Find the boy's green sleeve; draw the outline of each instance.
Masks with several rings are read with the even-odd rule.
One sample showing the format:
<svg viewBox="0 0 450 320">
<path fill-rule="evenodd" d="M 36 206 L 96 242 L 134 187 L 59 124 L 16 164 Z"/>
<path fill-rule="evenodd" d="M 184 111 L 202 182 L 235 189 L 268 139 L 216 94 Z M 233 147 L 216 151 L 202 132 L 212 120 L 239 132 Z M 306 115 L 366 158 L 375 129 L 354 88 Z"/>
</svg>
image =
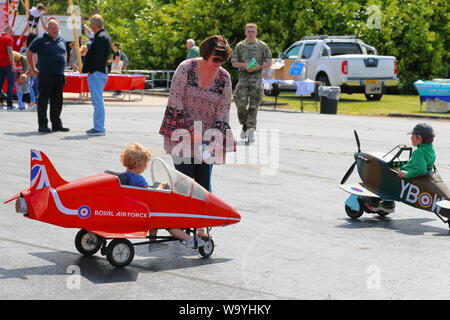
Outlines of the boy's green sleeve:
<svg viewBox="0 0 450 320">
<path fill-rule="evenodd" d="M 416 149 L 412 154 L 410 160 L 404 165 L 399 168 L 403 171 L 406 171 L 406 178 L 408 179 L 424 175 L 427 173 L 427 164 L 423 155 L 423 151 L 419 149 Z"/>
</svg>

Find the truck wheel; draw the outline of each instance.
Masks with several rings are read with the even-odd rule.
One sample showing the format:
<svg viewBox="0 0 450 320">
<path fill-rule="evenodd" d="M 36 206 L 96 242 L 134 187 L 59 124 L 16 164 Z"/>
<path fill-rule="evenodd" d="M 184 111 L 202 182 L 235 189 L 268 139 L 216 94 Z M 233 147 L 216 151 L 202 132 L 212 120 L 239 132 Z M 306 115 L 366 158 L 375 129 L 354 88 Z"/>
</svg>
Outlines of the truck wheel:
<svg viewBox="0 0 450 320">
<path fill-rule="evenodd" d="M 93 254 L 97 253 L 101 246 L 103 242 L 103 238 L 86 230 L 82 229 L 77 234 L 75 238 L 75 246 L 78 251 L 82 254 L 88 256 L 95 255 Z"/>
<path fill-rule="evenodd" d="M 265 88 L 264 93 L 266 96 L 275 97 L 279 96 L 280 92 L 279 86 L 278 83 L 274 83 L 272 86 L 272 88 L 270 90 L 266 89 Z"/>
<path fill-rule="evenodd" d="M 110 264 L 116 267 L 121 268 L 126 266 L 131 263 L 134 257 L 135 252 L 132 244 L 129 240 L 125 239 L 113 239 L 106 249 L 106 257 Z"/>
<path fill-rule="evenodd" d="M 265 89 L 264 92 L 265 95 L 269 97 L 275 97 L 279 95 L 279 94 L 272 89 L 269 90 Z"/>
<path fill-rule="evenodd" d="M 318 81 L 322 82 L 322 85 L 326 86 L 330 86 L 330 82 L 328 76 L 325 74 L 320 74 L 316 79 L 316 81 Z"/>
<path fill-rule="evenodd" d="M 365 94 L 365 96 L 368 102 L 369 101 L 380 101 L 382 97 L 382 94 Z"/>
<path fill-rule="evenodd" d="M 321 82 L 323 86 L 330 86 L 330 82 L 327 75 L 322 73 L 316 77 L 316 81 L 320 81 Z M 320 100 L 318 92 L 318 87 L 320 86 L 315 86 L 315 91 L 311 94 L 311 98 L 314 100 Z"/>
</svg>

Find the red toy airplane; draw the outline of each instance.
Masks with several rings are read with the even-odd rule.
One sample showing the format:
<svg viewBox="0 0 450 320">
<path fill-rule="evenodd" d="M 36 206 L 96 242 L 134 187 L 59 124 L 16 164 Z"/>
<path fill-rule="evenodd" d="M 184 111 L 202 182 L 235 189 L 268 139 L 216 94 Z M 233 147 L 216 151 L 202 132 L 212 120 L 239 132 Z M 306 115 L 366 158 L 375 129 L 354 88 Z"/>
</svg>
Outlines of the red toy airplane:
<svg viewBox="0 0 450 320">
<path fill-rule="evenodd" d="M 153 242 L 180 241 L 173 237 L 150 237 L 147 232 L 152 229 L 169 228 L 181 228 L 194 233 L 194 240 L 196 236 L 195 228 L 206 227 L 208 233 L 204 246 L 198 248 L 202 256 L 209 257 L 214 249 L 214 243 L 209 234 L 212 226 L 224 226 L 240 222 L 241 218 L 236 210 L 206 190 L 190 178 L 168 166 L 160 158 L 155 158 L 150 165 L 152 182 L 168 182 L 170 190 L 137 187 L 124 185 L 123 174 L 107 171 L 101 174 L 68 182 L 62 179 L 44 153 L 36 150 L 31 150 L 31 170 L 30 187 L 8 199 L 5 203 L 16 200 L 16 211 L 28 218 L 67 228 L 81 228 L 75 239 L 76 248 L 81 254 L 94 255 L 99 249 L 113 266 L 123 267 L 132 262 L 134 255 L 134 246 Z M 133 244 L 125 238 L 146 238 L 150 241 Z"/>
</svg>

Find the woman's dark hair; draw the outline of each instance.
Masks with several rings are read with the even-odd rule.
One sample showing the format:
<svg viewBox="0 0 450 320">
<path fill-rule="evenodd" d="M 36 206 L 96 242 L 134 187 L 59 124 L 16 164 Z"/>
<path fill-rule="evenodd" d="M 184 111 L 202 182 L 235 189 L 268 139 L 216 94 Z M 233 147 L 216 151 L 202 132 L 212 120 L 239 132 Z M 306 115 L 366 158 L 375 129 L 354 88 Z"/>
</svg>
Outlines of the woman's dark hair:
<svg viewBox="0 0 450 320">
<path fill-rule="evenodd" d="M 215 35 L 209 37 L 203 41 L 200 45 L 200 56 L 206 60 L 208 60 L 211 55 L 215 55 L 221 57 L 223 62 L 227 61 L 230 57 L 232 53 L 232 50 L 227 41 L 222 35 Z"/>
</svg>

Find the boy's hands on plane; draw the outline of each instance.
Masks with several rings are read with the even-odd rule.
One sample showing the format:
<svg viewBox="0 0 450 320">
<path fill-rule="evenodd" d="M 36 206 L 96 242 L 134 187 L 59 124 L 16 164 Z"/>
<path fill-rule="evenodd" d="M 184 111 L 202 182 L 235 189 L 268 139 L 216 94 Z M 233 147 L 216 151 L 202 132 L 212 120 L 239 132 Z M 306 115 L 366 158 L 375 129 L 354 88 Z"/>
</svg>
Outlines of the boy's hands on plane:
<svg viewBox="0 0 450 320">
<path fill-rule="evenodd" d="M 400 171 L 397 173 L 398 177 L 402 178 L 402 179 L 406 177 L 406 172 L 404 171 Z"/>
<path fill-rule="evenodd" d="M 170 189 L 169 184 L 168 182 L 163 182 L 159 184 L 157 188 L 158 189 Z"/>
</svg>

